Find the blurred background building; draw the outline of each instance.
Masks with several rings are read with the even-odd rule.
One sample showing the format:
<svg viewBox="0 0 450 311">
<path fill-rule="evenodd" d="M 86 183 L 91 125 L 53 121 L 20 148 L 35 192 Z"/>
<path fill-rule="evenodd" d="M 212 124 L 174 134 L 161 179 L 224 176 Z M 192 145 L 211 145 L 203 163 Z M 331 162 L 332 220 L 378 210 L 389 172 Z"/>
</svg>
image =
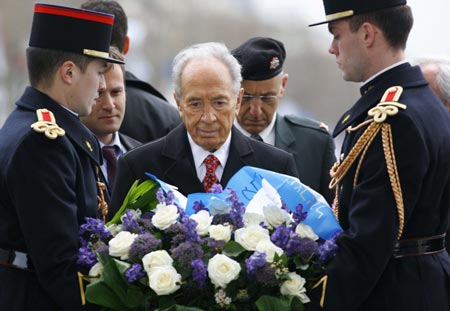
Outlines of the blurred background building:
<svg viewBox="0 0 450 311">
<path fill-rule="evenodd" d="M 253 36 L 271 36 L 284 42 L 288 53 L 284 71 L 290 74 L 287 91 L 280 107 L 283 113 L 294 113 L 315 118 L 329 125 L 332 131 L 335 122 L 345 110 L 351 106 L 359 96 L 359 84 L 343 81 L 334 59 L 327 51 L 331 40 L 326 25 L 310 28 L 306 25 L 324 19 L 322 0 L 118 0 L 124 8 L 129 18 L 129 35 L 131 39 L 131 49 L 126 57 L 128 69 L 142 79 L 148 81 L 164 94 L 173 104 L 171 78 L 171 61 L 178 51 L 187 46 L 197 43 L 211 41 L 222 41 L 231 49 Z M 14 103 L 28 83 L 25 56 L 33 14 L 33 0 L 1 0 L 0 7 L 0 109 L 0 127 L 7 115 L 14 107 Z M 415 16 L 415 23 L 408 47 L 408 57 L 429 56 L 450 56 L 450 42 L 445 32 L 446 26 L 446 15 L 450 10 L 450 0 L 409 0 Z M 83 1 L 75 0 L 45 0 L 44 2 L 79 7 Z"/>
</svg>

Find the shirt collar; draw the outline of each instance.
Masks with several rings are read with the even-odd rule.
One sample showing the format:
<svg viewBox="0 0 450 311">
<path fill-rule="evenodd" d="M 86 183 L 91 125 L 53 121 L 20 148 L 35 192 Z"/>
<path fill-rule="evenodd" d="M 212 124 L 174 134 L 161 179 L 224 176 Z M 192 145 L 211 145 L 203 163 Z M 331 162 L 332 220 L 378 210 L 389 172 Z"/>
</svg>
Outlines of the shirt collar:
<svg viewBox="0 0 450 311">
<path fill-rule="evenodd" d="M 363 87 L 368 84 L 377 77 L 384 73 L 385 72 L 395 67 L 408 62 L 407 60 L 404 60 L 393 64 L 392 65 L 387 67 L 375 74 L 365 81 L 363 83 L 361 87 L 361 88 L 365 88 Z"/>
<path fill-rule="evenodd" d="M 113 139 L 111 143 L 106 146 L 117 146 L 119 150 L 117 150 L 117 155 L 120 156 L 124 153 L 125 153 L 125 149 L 126 150 L 124 146 L 121 142 L 119 137 L 118 132 L 114 132 L 116 133 L 113 133 Z M 101 149 L 102 148 L 106 145 L 100 141 L 99 141 Z"/>
<path fill-rule="evenodd" d="M 222 146 L 214 152 L 211 152 L 202 148 L 202 147 L 195 143 L 190 134 L 187 132 L 189 142 L 192 152 L 196 169 L 198 170 L 203 163 L 204 159 L 210 154 L 215 155 L 219 159 L 221 167 L 224 167 L 226 163 L 228 156 L 230 147 L 231 139 L 231 130 L 228 137 Z"/>
</svg>

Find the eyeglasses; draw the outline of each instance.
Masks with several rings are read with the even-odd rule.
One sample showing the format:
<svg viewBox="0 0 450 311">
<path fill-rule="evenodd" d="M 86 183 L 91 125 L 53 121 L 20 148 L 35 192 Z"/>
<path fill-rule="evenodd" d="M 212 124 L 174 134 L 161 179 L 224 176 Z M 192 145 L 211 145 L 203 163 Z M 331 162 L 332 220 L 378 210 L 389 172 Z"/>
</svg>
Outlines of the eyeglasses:
<svg viewBox="0 0 450 311">
<path fill-rule="evenodd" d="M 259 95 L 257 96 L 249 94 L 244 94 L 242 100 L 243 103 L 249 103 L 254 99 L 259 98 L 262 102 L 267 104 L 271 104 L 276 102 L 278 98 L 278 95 Z"/>
</svg>

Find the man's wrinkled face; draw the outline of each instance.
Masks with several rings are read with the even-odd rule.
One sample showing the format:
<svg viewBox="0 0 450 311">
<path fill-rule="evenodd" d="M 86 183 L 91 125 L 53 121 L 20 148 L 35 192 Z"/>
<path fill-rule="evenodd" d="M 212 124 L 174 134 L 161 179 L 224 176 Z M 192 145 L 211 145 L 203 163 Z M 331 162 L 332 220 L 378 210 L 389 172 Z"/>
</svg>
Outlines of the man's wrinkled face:
<svg viewBox="0 0 450 311">
<path fill-rule="evenodd" d="M 229 136 L 233 123 L 235 117 L 239 110 L 240 102 L 242 95 L 242 89 L 238 97 L 234 94 L 231 75 L 227 67 L 219 60 L 212 58 L 207 59 L 191 60 L 184 68 L 181 77 L 181 98 L 174 96 L 180 113 L 187 130 L 196 144 L 207 150 L 212 151 L 220 148 Z"/>
</svg>

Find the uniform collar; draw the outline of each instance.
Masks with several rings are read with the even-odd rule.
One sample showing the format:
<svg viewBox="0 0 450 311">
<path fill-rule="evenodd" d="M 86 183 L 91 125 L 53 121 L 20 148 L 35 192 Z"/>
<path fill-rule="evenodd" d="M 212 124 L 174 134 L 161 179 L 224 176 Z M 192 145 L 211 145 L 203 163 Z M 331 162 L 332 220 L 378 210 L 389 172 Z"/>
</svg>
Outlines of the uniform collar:
<svg viewBox="0 0 450 311">
<path fill-rule="evenodd" d="M 347 112 L 342 115 L 334 129 L 333 133 L 333 137 L 335 137 L 363 115 L 367 115 L 368 110 L 378 104 L 386 90 L 392 86 L 402 86 L 404 89 L 428 85 L 427 81 L 423 76 L 419 67 L 413 67 L 408 63 L 403 63 L 382 73 L 367 83 L 361 88 L 362 96 Z"/>
</svg>

